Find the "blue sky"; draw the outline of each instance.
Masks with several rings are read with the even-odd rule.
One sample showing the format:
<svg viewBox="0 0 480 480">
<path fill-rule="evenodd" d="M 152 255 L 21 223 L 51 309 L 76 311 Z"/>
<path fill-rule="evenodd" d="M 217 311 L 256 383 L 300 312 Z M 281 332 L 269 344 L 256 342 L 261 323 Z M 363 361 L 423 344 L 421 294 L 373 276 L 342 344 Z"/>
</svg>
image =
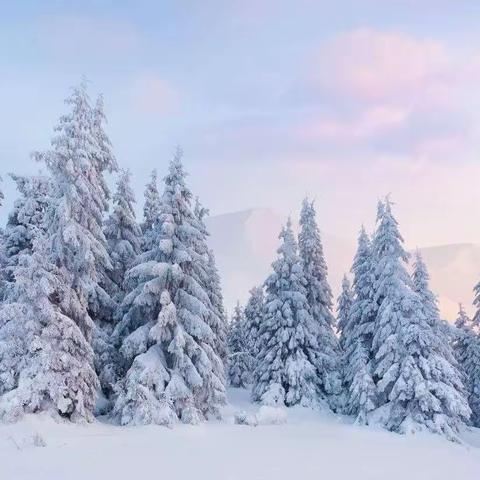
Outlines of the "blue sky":
<svg viewBox="0 0 480 480">
<path fill-rule="evenodd" d="M 215 214 L 262 205 L 294 215 L 305 193 L 316 198 L 323 229 L 348 237 L 355 235 L 361 221 L 371 225 L 377 197 L 391 192 L 409 244 L 421 245 L 480 240 L 480 228 L 469 212 L 479 203 L 480 107 L 480 1 L 421 0 L 279 1 L 268 0 L 139 2 L 108 1 L 38 1 L 4 2 L 0 23 L 0 168 L 8 203 L 0 213 L 3 220 L 14 198 L 13 185 L 5 178 L 8 171 L 27 173 L 39 168 L 29 160 L 30 151 L 46 147 L 68 91 L 85 74 L 90 81 L 91 95 L 104 92 L 111 136 L 119 162 L 133 171 L 139 202 L 150 170 L 155 167 L 162 173 L 176 144 L 182 144 L 192 187 Z"/>
</svg>

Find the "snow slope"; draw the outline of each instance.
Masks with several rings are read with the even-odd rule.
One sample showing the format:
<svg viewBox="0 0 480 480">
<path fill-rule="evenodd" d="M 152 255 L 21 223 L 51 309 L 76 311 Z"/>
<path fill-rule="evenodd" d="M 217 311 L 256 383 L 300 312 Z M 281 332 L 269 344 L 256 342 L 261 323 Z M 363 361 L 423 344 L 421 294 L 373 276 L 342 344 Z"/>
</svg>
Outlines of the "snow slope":
<svg viewBox="0 0 480 480">
<path fill-rule="evenodd" d="M 18 424 L 0 426 L 0 479 L 5 480 L 128 480 L 146 478 L 213 480 L 306 480 L 310 479 L 401 480 L 477 479 L 480 472 L 480 430 L 465 435 L 466 445 L 458 445 L 429 434 L 410 436 L 402 436 L 371 428 L 351 426 L 346 420 L 300 408 L 289 409 L 287 425 L 242 426 L 233 424 L 233 413 L 241 408 L 252 412 L 257 408 L 250 404 L 246 390 L 231 389 L 229 393 L 232 404 L 225 408 L 225 421 L 193 426 L 178 426 L 170 430 L 163 427 L 118 427 L 99 422 L 85 426 L 58 424 L 47 418 L 30 417 Z M 32 441 L 33 435 L 39 435 L 47 446 L 34 446 L 42 441 Z"/>
<path fill-rule="evenodd" d="M 207 219 L 207 225 L 211 234 L 209 242 L 215 253 L 222 280 L 227 308 L 230 312 L 238 299 L 244 304 L 248 298 L 248 291 L 255 285 L 262 283 L 270 272 L 270 267 L 279 244 L 278 237 L 280 229 L 286 218 L 269 209 L 252 209 L 245 211 L 214 216 Z M 472 244 L 455 244 L 420 248 L 431 275 L 431 287 L 438 296 L 441 314 L 450 321 L 454 321 L 457 315 L 459 302 L 464 303 L 468 314 L 472 314 L 473 286 L 480 280 L 480 245 Z M 356 246 L 356 238 L 347 239 L 322 231 L 322 239 L 329 272 L 329 279 L 335 298 L 339 293 L 343 274 L 350 269 Z"/>
</svg>

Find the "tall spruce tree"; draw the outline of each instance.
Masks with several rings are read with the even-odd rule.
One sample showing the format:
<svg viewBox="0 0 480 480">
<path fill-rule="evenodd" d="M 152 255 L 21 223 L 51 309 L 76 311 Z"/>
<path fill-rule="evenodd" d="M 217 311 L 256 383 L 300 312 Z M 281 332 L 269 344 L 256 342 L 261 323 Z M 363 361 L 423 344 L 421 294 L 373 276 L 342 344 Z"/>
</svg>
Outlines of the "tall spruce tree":
<svg viewBox="0 0 480 480">
<path fill-rule="evenodd" d="M 474 426 L 480 427 L 480 333 L 479 326 L 475 320 L 471 320 L 466 313 L 462 305 L 460 303 L 458 316 L 455 323 L 457 330 L 456 337 L 454 341 L 454 353 L 462 371 L 465 385 L 467 390 L 469 406 L 472 412 L 471 421 Z"/>
<path fill-rule="evenodd" d="M 355 416 L 357 424 L 368 424 L 368 414 L 376 408 L 376 389 L 372 376 L 372 365 L 371 350 L 376 312 L 376 304 L 374 300 L 374 264 L 370 240 L 363 226 L 359 234 L 357 251 L 352 265 L 353 281 L 353 299 L 350 309 L 348 320 L 344 322 L 341 331 L 341 343 L 343 350 L 343 378 L 345 394 L 345 402 L 344 409 L 345 413 Z"/>
<path fill-rule="evenodd" d="M 322 395 L 321 388 L 323 384 L 319 381 L 316 366 L 318 362 L 318 339 L 307 299 L 306 282 L 290 220 L 280 233 L 281 244 L 278 250 L 278 259 L 272 264 L 273 272 L 265 282 L 266 293 L 264 318 L 259 331 L 260 347 L 259 362 L 255 370 L 252 396 L 255 401 L 267 403 L 284 404 L 288 406 L 299 404 L 307 406 L 314 405 Z"/>
<path fill-rule="evenodd" d="M 229 328 L 228 343 L 229 358 L 228 363 L 228 379 L 231 386 L 244 388 L 251 383 L 251 359 L 246 340 L 246 331 L 245 316 L 242 307 L 237 302 L 231 321 Z"/>
<path fill-rule="evenodd" d="M 459 373 L 444 355 L 441 339 L 424 312 L 420 296 L 412 290 L 412 282 L 406 268 L 408 256 L 403 247 L 403 240 L 399 232 L 397 222 L 391 212 L 391 201 L 387 198 L 380 211 L 373 249 L 376 259 L 375 297 L 379 304 L 373 340 L 375 367 L 374 373 L 378 392 L 380 396 L 381 408 L 377 413 L 380 420 L 387 429 L 404 433 L 424 429 L 447 436 L 451 440 L 456 440 L 461 425 L 469 418 L 470 410 L 464 396 L 464 388 Z"/>
<path fill-rule="evenodd" d="M 100 285 L 103 273 L 111 268 L 105 237 L 102 228 L 104 205 L 102 186 L 98 181 L 98 168 L 95 159 L 98 154 L 98 143 L 92 125 L 93 116 L 84 84 L 74 89 L 66 103 L 70 108 L 70 112 L 60 118 L 52 144 L 52 150 L 36 154 L 37 159 L 44 161 L 51 175 L 53 188 L 53 202 L 47 218 L 47 233 L 49 244 L 50 260 L 58 269 L 65 285 L 73 291 L 78 301 L 70 303 L 69 299 L 74 297 L 73 293 L 60 299 L 59 304 L 62 314 L 73 320 L 87 341 L 91 343 L 94 328 L 91 313 L 97 313 L 101 319 L 105 318 L 104 305 L 109 303 L 109 297 Z M 85 368 L 89 367 L 88 356 L 85 360 Z M 94 403 L 92 399 L 84 399 L 90 405 Z"/>
<path fill-rule="evenodd" d="M 340 394 L 341 389 L 340 366 L 340 353 L 337 339 L 334 332 L 334 326 L 335 320 L 332 311 L 332 293 L 327 278 L 327 268 L 325 260 L 319 231 L 316 221 L 316 213 L 313 203 L 306 198 L 303 202 L 300 217 L 299 252 L 306 283 L 306 295 L 310 313 L 314 321 L 311 325 L 313 328 L 312 332 L 316 337 L 318 346 L 316 364 L 319 386 L 323 397 L 328 398 L 331 404 L 335 409 L 336 396 Z"/>
<path fill-rule="evenodd" d="M 168 424 L 180 420 L 186 423 L 194 423 L 212 415 L 219 415 L 219 409 L 225 401 L 225 376 L 223 364 L 215 349 L 216 339 L 211 326 L 211 317 L 214 313 L 210 299 L 204 287 L 204 282 L 208 272 L 208 259 L 200 253 L 205 247 L 205 236 L 203 228 L 192 208 L 192 195 L 185 182 L 185 174 L 181 160 L 181 153 L 177 152 L 170 164 L 161 201 L 161 211 L 153 229 L 154 235 L 149 249 L 138 257 L 136 264 L 126 274 L 126 287 L 130 290 L 122 305 L 123 317 L 113 333 L 122 343 L 121 350 L 128 370 L 125 379 L 119 383 L 114 413 L 123 424 L 153 423 Z M 162 413 L 159 417 L 156 413 L 160 405 Z"/>
</svg>

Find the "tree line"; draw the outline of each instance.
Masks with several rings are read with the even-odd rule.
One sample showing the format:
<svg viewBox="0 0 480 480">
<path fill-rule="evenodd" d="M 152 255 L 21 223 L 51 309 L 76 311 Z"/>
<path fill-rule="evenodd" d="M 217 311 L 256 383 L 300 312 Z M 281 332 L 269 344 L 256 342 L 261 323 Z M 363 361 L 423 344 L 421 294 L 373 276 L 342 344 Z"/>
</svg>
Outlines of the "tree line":
<svg viewBox="0 0 480 480">
<path fill-rule="evenodd" d="M 239 387 L 252 386 L 252 400 L 274 405 L 325 407 L 353 417 L 357 425 L 376 424 L 394 432 L 407 433 L 425 430 L 456 440 L 464 425 L 480 426 L 480 314 L 469 320 L 462 306 L 454 327 L 440 318 L 436 297 L 430 289 L 427 267 L 418 250 L 414 256 L 413 273 L 409 273 L 409 257 L 392 210 L 392 203 L 388 197 L 378 203 L 375 232 L 370 236 L 362 226 L 351 271 L 352 284 L 345 275 L 334 319 L 332 293 L 327 280 L 327 269 L 313 203 L 306 199 L 302 205 L 298 238 L 293 234 L 290 219 L 281 232 L 277 258 L 272 265 L 272 273 L 261 286 L 253 288 L 244 310 L 238 303 L 234 311 L 229 334 L 230 362 L 228 368 L 228 378 L 231 385 Z M 475 305 L 480 306 L 480 285 L 476 285 Z"/>
<path fill-rule="evenodd" d="M 351 272 L 352 284 L 345 276 L 335 315 L 314 203 L 307 199 L 301 204 L 299 236 L 295 236 L 290 219 L 282 229 L 272 272 L 262 285 L 253 288 L 244 309 L 238 304 L 229 323 L 224 309 L 220 278 L 204 221 L 209 212 L 188 188 L 181 149 L 175 151 L 161 182 L 155 170 L 145 188 L 142 223 L 136 219 L 130 171 L 119 168 L 107 132 L 102 96 L 92 103 L 83 83 L 66 100 L 67 111 L 56 125 L 50 149 L 32 154 L 45 167 L 46 174 L 23 176 L 11 174 L 19 193 L 0 238 L 0 419 L 13 422 L 28 413 L 45 412 L 75 422 L 92 421 L 95 416 L 107 415 L 122 425 L 196 423 L 219 416 L 226 401 L 226 384 L 251 388 L 252 401 L 264 404 L 324 408 L 353 417 L 358 424 L 377 424 L 396 432 L 427 430 L 456 440 L 463 425 L 480 425 L 480 313 L 470 320 L 461 308 L 455 328 L 441 320 L 434 294 L 430 291 L 427 267 L 417 252 L 412 275 L 389 197 L 378 203 L 376 230 L 371 236 L 362 227 Z M 112 195 L 105 175 L 114 174 L 118 180 Z M 475 304 L 480 307 L 480 283 L 476 288 Z"/>
</svg>

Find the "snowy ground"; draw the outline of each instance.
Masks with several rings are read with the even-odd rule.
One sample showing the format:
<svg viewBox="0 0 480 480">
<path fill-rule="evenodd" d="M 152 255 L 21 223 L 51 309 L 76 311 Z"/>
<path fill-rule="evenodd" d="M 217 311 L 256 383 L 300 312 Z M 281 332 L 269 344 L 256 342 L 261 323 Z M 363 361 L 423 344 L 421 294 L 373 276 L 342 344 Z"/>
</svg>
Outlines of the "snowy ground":
<svg viewBox="0 0 480 480">
<path fill-rule="evenodd" d="M 465 445 L 452 444 L 438 437 L 426 434 L 407 437 L 369 428 L 354 427 L 341 419 L 299 408 L 288 411 L 287 425 L 242 426 L 233 424 L 233 412 L 243 409 L 253 412 L 257 409 L 248 403 L 248 392 L 234 389 L 229 392 L 232 405 L 225 409 L 225 422 L 195 426 L 179 426 L 171 430 L 160 427 L 119 427 L 101 423 L 85 426 L 58 424 L 47 418 L 30 417 L 18 424 L 0 426 L 0 479 L 5 480 L 114 480 L 152 478 L 175 480 L 187 479 L 204 480 L 285 480 L 328 479 L 409 480 L 480 479 L 480 430 L 465 434 Z"/>
</svg>

